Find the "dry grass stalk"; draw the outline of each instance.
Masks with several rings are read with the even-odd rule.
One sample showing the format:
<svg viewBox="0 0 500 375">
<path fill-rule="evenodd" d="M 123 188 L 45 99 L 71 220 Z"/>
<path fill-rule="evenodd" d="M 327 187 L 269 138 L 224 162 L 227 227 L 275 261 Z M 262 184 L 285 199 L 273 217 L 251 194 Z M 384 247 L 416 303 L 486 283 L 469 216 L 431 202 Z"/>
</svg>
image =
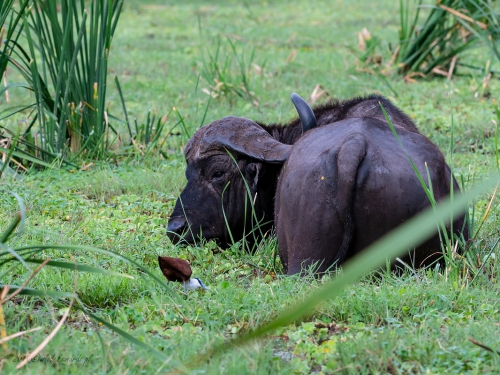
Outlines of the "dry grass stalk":
<svg viewBox="0 0 500 375">
<path fill-rule="evenodd" d="M 329 98 L 331 98 L 331 95 L 323 88 L 321 84 L 317 84 L 311 94 L 310 98 L 311 104 L 314 104 L 321 96 L 325 95 Z"/>
<path fill-rule="evenodd" d="M 23 290 L 26 286 L 29 282 L 29 281 L 33 279 L 36 275 L 51 259 L 52 258 L 48 258 L 42 262 L 21 286 L 6 298 L 1 300 L 3 303 L 7 302 L 13 298 Z"/>
<path fill-rule="evenodd" d="M 5 87 L 9 86 L 8 85 L 6 74 L 7 72 L 6 70 L 3 75 L 4 88 Z M 7 89 L 5 92 L 6 102 L 9 103 L 10 103 L 10 97 L 9 92 Z"/>
<path fill-rule="evenodd" d="M 492 73 L 491 72 L 487 74 L 483 79 L 482 86 L 484 91 L 485 89 L 486 91 L 486 87 L 487 88 L 492 77 Z"/>
<path fill-rule="evenodd" d="M 432 69 L 432 71 L 433 73 L 447 77 L 448 77 L 448 72 L 443 70 L 438 67 L 436 67 Z"/>
<path fill-rule="evenodd" d="M 24 360 L 16 366 L 16 369 L 19 369 L 23 367 L 30 361 L 40 353 L 44 348 L 51 340 L 55 336 L 66 320 L 71 310 L 72 305 L 74 301 L 74 297 L 70 302 L 68 308 L 59 322 L 54 329 L 44 340 L 35 350 L 26 356 Z"/>
<path fill-rule="evenodd" d="M 361 51 L 366 51 L 366 45 L 365 41 L 367 41 L 371 39 L 371 35 L 367 29 L 368 28 L 363 28 L 361 32 L 358 32 L 358 36 L 359 48 Z"/>
<path fill-rule="evenodd" d="M 34 332 L 42 329 L 44 327 L 37 327 L 32 329 L 24 331 L 21 331 L 5 337 L 5 338 L 0 339 L 0 344 L 4 345 L 5 350 L 6 348 L 6 342 L 14 338 L 24 335 L 28 333 Z"/>
<path fill-rule="evenodd" d="M 500 356 L 500 351 L 496 351 L 489 347 L 479 342 L 474 339 L 469 337 L 468 340 L 473 343 L 473 344 L 478 346 L 488 351 L 499 354 Z"/>
<path fill-rule="evenodd" d="M 412 77 L 420 77 L 424 78 L 425 76 L 426 75 L 420 72 L 413 72 L 406 75 L 405 74 L 404 81 L 407 83 L 414 83 L 418 82 Z"/>
<path fill-rule="evenodd" d="M 448 12 L 452 14 L 469 22 L 474 23 L 484 30 L 486 30 L 488 26 L 482 22 L 473 20 L 472 18 L 467 16 L 462 13 L 447 6 L 440 4 L 439 7 Z"/>
<path fill-rule="evenodd" d="M 5 138 L 0 140 L 0 147 L 7 149 L 9 149 L 11 144 L 11 139 L 9 138 Z M 7 158 L 7 154 L 6 152 L 2 152 L 1 155 L 2 155 L 1 159 L 2 163 L 4 163 L 5 165 Z"/>
<path fill-rule="evenodd" d="M 48 336 L 43 340 L 41 344 L 25 357 L 23 361 L 16 366 L 16 369 L 19 369 L 23 367 L 35 357 L 39 354 L 58 332 L 65 322 L 70 312 L 75 299 L 76 298 L 72 298 L 67 309 L 64 313 L 61 319 L 56 326 Z M 76 271 L 76 263 L 75 259 L 71 256 L 72 259 L 75 264 L 74 288 L 73 292 L 76 292 L 77 288 L 78 273 Z M 48 260 L 45 260 L 37 269 L 34 273 L 40 270 L 42 265 L 44 266 Z"/>
<path fill-rule="evenodd" d="M 287 58 L 286 61 L 288 63 L 289 63 L 295 60 L 295 59 L 297 55 L 297 51 L 298 50 L 294 49 Z"/>
<path fill-rule="evenodd" d="M 2 340 L 1 340 L 3 347 L 6 351 L 7 347 L 7 344 L 3 341 L 7 338 L 7 334 L 5 326 L 5 321 L 3 313 L 2 304 L 3 306 L 5 296 L 8 292 L 9 288 L 8 286 L 5 286 L 2 291 L 1 295 L 0 296 L 0 332 Z"/>
<path fill-rule="evenodd" d="M 448 81 L 450 81 L 452 77 L 454 70 L 457 59 L 457 55 L 453 56 L 448 73 L 447 78 Z"/>
</svg>

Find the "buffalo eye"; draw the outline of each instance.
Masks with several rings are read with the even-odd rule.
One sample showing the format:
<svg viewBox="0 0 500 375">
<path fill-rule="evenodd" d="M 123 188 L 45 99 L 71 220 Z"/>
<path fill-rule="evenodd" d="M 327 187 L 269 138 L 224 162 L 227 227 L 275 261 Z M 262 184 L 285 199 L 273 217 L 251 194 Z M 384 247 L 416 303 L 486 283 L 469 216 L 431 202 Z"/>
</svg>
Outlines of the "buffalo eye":
<svg viewBox="0 0 500 375">
<path fill-rule="evenodd" d="M 212 176 L 212 179 L 217 179 L 221 178 L 224 174 L 224 173 L 225 172 L 218 170 L 214 172 Z"/>
</svg>

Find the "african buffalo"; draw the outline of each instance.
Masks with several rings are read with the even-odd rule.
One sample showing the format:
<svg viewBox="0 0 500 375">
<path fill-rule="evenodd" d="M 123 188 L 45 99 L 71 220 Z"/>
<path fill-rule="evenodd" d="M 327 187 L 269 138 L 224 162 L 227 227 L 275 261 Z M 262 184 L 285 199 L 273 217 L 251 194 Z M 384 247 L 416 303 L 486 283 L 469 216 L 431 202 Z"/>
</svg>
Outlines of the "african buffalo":
<svg viewBox="0 0 500 375">
<path fill-rule="evenodd" d="M 384 97 L 374 95 L 366 97 L 333 102 L 314 108 L 311 115 L 302 116 L 300 106 L 294 101 L 301 117 L 284 126 L 259 124 L 245 118 L 225 117 L 199 129 L 190 140 L 185 148 L 187 184 L 176 203 L 168 224 L 168 236 L 175 243 L 181 240 L 192 244 L 197 238 L 214 239 L 224 248 L 244 237 L 252 242 L 275 225 L 277 234 L 280 257 L 288 274 L 300 272 L 303 267 L 317 262 L 317 271 L 321 272 L 334 265 L 338 265 L 429 205 L 429 201 L 406 155 L 406 151 L 422 175 L 426 176 L 426 164 L 430 175 L 434 196 L 438 200 L 449 194 L 451 181 L 455 192 L 459 191 L 458 185 L 438 148 L 418 131 L 412 120 Z M 440 237 L 436 236 L 412 251 L 405 259 L 415 266 L 427 265 L 441 256 Z M 467 240 L 468 233 L 463 215 L 453 223 L 454 234 Z M 379 105 L 384 107 L 396 130 L 403 149 L 392 132 Z M 260 225 L 258 230 L 253 230 L 257 221 Z"/>
</svg>

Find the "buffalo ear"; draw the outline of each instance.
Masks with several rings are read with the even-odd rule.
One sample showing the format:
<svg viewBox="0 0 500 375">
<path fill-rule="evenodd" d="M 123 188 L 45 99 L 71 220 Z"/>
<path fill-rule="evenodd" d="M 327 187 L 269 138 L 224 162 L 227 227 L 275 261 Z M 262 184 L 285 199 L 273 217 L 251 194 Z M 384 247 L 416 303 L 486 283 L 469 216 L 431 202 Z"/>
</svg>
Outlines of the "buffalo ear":
<svg viewBox="0 0 500 375">
<path fill-rule="evenodd" d="M 245 176 L 251 183 L 250 189 L 253 196 L 257 190 L 257 186 L 259 178 L 259 173 L 262 167 L 262 163 L 250 163 L 246 166 L 245 171 Z"/>
<path fill-rule="evenodd" d="M 210 125 L 203 137 L 200 148 L 202 152 L 210 148 L 219 148 L 223 147 L 229 150 L 234 151 L 260 161 L 268 163 L 276 163 L 281 164 L 285 162 L 291 150 L 292 146 L 280 142 L 273 138 L 266 130 L 256 123 L 246 118 L 232 117 L 226 117 L 211 124 Z"/>
</svg>

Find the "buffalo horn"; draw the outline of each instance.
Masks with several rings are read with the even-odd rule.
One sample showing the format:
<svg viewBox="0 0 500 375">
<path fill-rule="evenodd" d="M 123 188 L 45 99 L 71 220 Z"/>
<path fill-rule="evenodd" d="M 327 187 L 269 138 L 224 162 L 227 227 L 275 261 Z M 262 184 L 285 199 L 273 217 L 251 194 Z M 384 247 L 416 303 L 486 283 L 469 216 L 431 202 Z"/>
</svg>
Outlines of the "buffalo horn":
<svg viewBox="0 0 500 375">
<path fill-rule="evenodd" d="M 302 124 L 302 134 L 309 130 L 317 126 L 316 118 L 312 110 L 305 100 L 301 98 L 298 94 L 292 92 L 291 99 L 297 111 Z"/>
</svg>

